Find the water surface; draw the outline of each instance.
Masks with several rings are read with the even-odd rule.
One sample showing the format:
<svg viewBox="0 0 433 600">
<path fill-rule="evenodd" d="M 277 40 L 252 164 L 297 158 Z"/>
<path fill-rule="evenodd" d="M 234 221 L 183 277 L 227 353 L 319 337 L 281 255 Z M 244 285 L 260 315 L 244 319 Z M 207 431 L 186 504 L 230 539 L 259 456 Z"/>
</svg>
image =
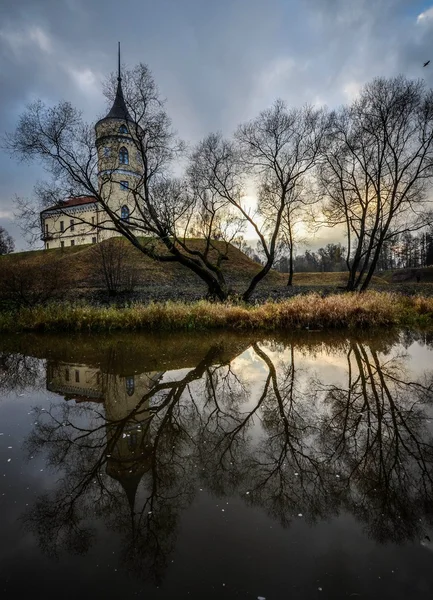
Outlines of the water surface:
<svg viewBox="0 0 433 600">
<path fill-rule="evenodd" d="M 301 336 L 260 337 L 216 334 L 156 336 L 137 334 L 93 337 L 17 335 L 0 340 L 0 592 L 5 599 L 35 595 L 47 598 L 177 598 L 210 599 L 429 598 L 433 596 L 433 334 L 412 332 L 326 336 L 312 331 Z"/>
</svg>

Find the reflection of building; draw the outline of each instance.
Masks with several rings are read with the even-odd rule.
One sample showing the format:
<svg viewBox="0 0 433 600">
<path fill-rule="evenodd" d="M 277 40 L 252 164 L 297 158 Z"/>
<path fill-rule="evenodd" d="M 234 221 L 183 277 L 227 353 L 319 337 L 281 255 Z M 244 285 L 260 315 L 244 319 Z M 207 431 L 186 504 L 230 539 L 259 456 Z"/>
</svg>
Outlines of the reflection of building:
<svg viewBox="0 0 433 600">
<path fill-rule="evenodd" d="M 97 368 L 81 364 L 67 364 L 57 363 L 55 364 L 48 362 L 47 367 L 47 389 L 64 396 L 66 400 L 74 399 L 76 402 L 89 401 L 103 401 L 104 397 L 102 386 L 101 371 Z"/>
<path fill-rule="evenodd" d="M 74 400 L 78 403 L 85 402 L 98 402 L 104 405 L 107 424 L 106 434 L 107 440 L 107 473 L 113 478 L 119 481 L 124 489 L 132 509 L 137 488 L 142 475 L 148 470 L 151 445 L 148 434 L 150 397 L 145 398 L 162 376 L 162 372 L 139 373 L 121 375 L 102 372 L 100 368 L 83 364 L 73 363 L 47 362 L 47 389 L 52 392 L 63 395 L 67 401 Z"/>
</svg>

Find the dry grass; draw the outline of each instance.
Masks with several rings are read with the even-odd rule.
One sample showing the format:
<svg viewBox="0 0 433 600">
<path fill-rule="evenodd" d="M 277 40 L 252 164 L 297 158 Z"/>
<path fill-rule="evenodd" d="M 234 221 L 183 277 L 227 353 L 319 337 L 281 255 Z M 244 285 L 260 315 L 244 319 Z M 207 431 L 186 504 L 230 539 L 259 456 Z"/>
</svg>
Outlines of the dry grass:
<svg viewBox="0 0 433 600">
<path fill-rule="evenodd" d="M 12 254 L 0 257 L 0 280 L 3 266 L 11 265 L 18 270 L 22 264 L 49 265 L 61 263 L 70 275 L 72 286 L 76 288 L 98 287 L 98 275 L 95 271 L 94 245 L 82 245 L 82 246 L 66 247 L 62 249 L 41 250 Z M 193 272 L 177 263 L 163 263 L 155 261 L 147 257 L 125 240 L 118 238 L 117 243 L 126 245 L 128 250 L 126 260 L 125 267 L 134 270 L 140 285 L 145 286 L 158 284 L 169 286 L 180 282 L 184 285 L 198 286 L 201 282 Z M 234 278 L 238 280 L 242 288 L 261 267 L 234 246 L 230 246 L 228 252 L 228 260 L 223 262 L 223 269 L 229 280 Z M 267 279 L 272 284 L 284 282 L 286 277 L 272 270 Z M 187 242 L 193 250 L 198 249 L 203 246 L 203 240 L 192 239 Z M 162 254 L 165 250 L 160 246 L 159 250 Z M 217 245 L 223 243 L 215 241 Z"/>
<path fill-rule="evenodd" d="M 5 267 L 10 266 L 16 269 L 26 265 L 45 266 L 47 267 L 61 265 L 68 274 L 72 289 L 96 289 L 104 287 L 102 280 L 95 268 L 94 246 L 84 245 L 60 249 L 40 250 L 13 254 L 0 257 L 0 281 Z M 148 288 L 154 286 L 176 289 L 201 289 L 205 292 L 205 286 L 192 271 L 176 263 L 160 263 L 146 257 L 125 240 L 118 239 L 118 243 L 127 245 L 128 249 L 125 267 L 135 273 L 138 287 Z M 260 267 L 234 246 L 230 246 L 227 259 L 222 266 L 228 282 L 236 292 L 244 291 L 253 276 L 259 271 Z M 347 281 L 347 272 L 295 273 L 293 282 L 293 286 L 343 287 Z M 288 274 L 271 271 L 259 286 L 263 289 L 275 289 L 286 290 Z M 203 240 L 188 240 L 191 247 L 196 250 L 203 244 Z M 373 277 L 372 284 L 387 285 L 388 281 L 379 277 Z"/>
<path fill-rule="evenodd" d="M 294 273 L 293 285 L 298 286 L 315 286 L 346 287 L 348 276 L 347 272 L 311 272 L 306 273 Z M 389 283 L 380 277 L 373 276 L 371 284 L 386 285 Z"/>
<path fill-rule="evenodd" d="M 379 327 L 384 326 L 433 324 L 433 298 L 421 297 L 407 297 L 390 293 L 369 292 L 364 294 L 354 294 L 334 295 L 323 298 L 316 294 L 295 297 L 281 302 L 270 302 L 257 306 L 212 303 L 204 301 L 189 304 L 178 302 L 136 304 L 129 308 L 99 307 L 61 303 L 22 309 L 18 311 L 0 313 L 0 331 L 98 331 L 123 330 L 192 330 L 215 329 L 242 330 L 286 330 L 307 329 L 311 330 Z"/>
</svg>

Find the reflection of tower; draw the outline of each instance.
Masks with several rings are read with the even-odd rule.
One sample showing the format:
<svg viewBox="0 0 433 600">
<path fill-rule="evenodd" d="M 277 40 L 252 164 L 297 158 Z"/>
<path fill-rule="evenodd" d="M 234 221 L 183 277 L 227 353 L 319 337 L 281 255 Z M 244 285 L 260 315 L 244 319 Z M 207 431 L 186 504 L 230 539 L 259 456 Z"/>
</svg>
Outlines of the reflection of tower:
<svg viewBox="0 0 433 600">
<path fill-rule="evenodd" d="M 54 363 L 47 361 L 47 390 L 63 395 L 66 400 L 73 400 L 77 402 L 100 402 L 104 404 L 107 427 L 106 431 L 107 441 L 107 474 L 118 481 L 124 489 L 132 511 L 138 485 L 143 475 L 148 469 L 151 452 L 151 443 L 149 439 L 149 414 L 150 399 L 142 400 L 152 389 L 162 376 L 161 372 L 126 374 L 103 373 L 98 367 L 73 363 Z"/>
<path fill-rule="evenodd" d="M 107 474 L 120 483 L 125 491 L 131 510 L 134 510 L 136 492 L 140 481 L 144 473 L 148 471 L 152 448 L 149 433 L 150 415 L 149 411 L 150 399 L 143 400 L 143 396 L 150 391 L 159 380 L 162 374 L 156 373 L 142 373 L 137 377 L 131 376 L 123 378 L 110 374 L 104 374 L 103 378 L 105 389 L 110 389 L 105 405 L 107 421 Z M 139 390 L 137 398 L 137 387 Z"/>
</svg>

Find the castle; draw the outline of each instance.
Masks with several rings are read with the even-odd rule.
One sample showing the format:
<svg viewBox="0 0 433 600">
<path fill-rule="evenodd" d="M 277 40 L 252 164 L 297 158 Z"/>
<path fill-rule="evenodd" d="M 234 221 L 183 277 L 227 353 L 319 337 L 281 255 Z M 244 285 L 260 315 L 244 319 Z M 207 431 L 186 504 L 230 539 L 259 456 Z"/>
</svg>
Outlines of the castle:
<svg viewBox="0 0 433 600">
<path fill-rule="evenodd" d="M 135 142 L 137 126 L 131 118 L 123 95 L 120 65 L 120 43 L 119 45 L 117 90 L 113 105 L 107 115 L 95 124 L 98 165 L 98 185 L 101 196 L 115 214 L 127 224 L 135 206 L 131 191 L 134 183 L 142 171 L 142 161 Z M 41 238 L 46 249 L 87 244 L 94 244 L 110 237 L 120 235 L 113 226 L 112 220 L 96 198 L 91 196 L 71 197 L 39 213 L 42 233 Z"/>
</svg>

